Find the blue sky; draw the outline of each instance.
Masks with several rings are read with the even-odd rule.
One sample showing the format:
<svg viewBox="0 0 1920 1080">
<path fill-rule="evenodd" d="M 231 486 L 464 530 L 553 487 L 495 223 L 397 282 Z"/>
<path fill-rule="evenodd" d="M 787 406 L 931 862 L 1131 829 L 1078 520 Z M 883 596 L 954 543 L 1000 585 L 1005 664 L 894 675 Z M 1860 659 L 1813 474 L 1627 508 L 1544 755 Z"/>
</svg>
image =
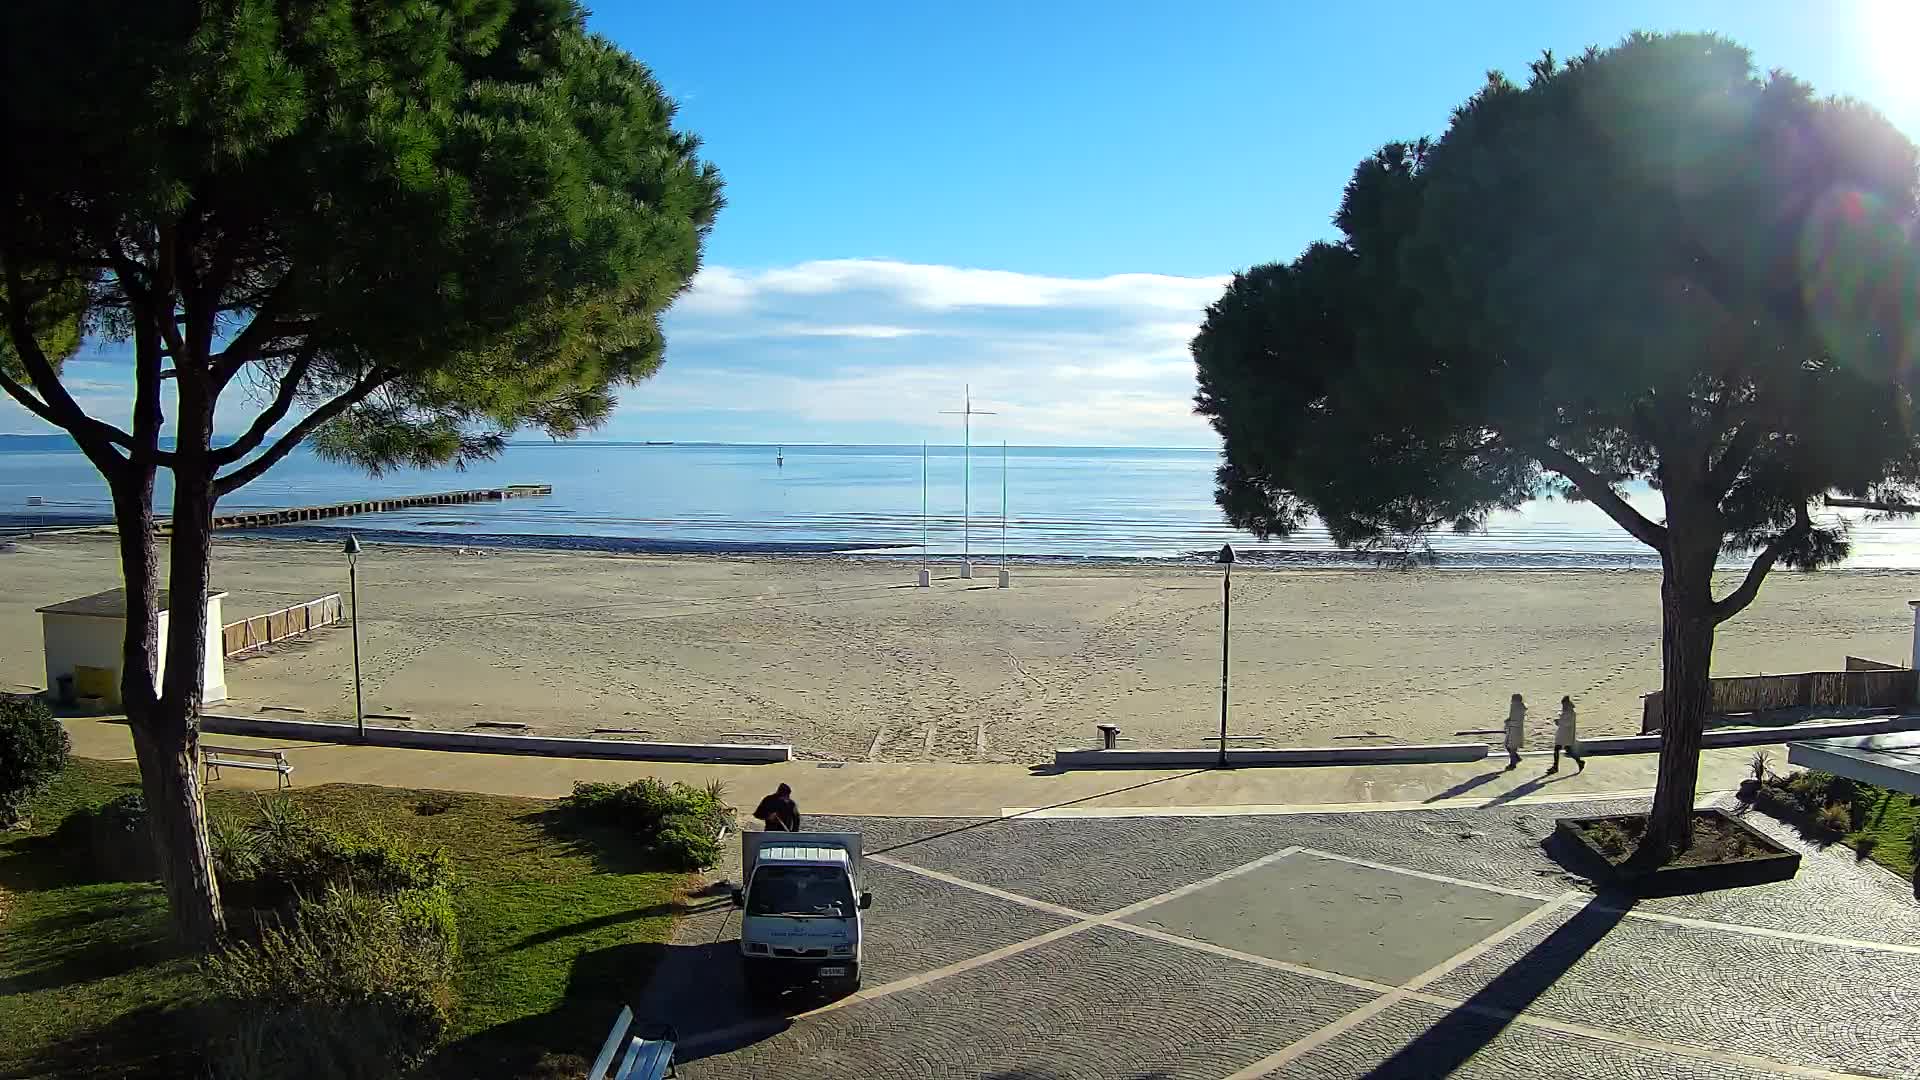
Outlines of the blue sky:
<svg viewBox="0 0 1920 1080">
<path fill-rule="evenodd" d="M 1614 42 L 1630 30 L 1718 30 L 1751 47 L 1761 68 L 1784 67 L 1824 91 L 1866 98 L 1911 134 L 1920 134 L 1920 71 L 1906 59 L 1920 23 L 1907 4 L 1874 0 L 1718 2 L 1386 4 L 1373 5 L 1070 3 L 726 5 L 602 3 L 591 25 L 649 63 L 727 179 L 729 204 L 714 230 L 701 279 L 668 319 L 668 365 L 653 382 L 628 392 L 603 438 L 903 442 L 949 439 L 963 383 L 1001 416 L 981 422 L 976 435 L 990 441 L 1211 446 L 1214 436 L 1190 411 L 1192 380 L 1184 343 L 1232 270 L 1291 256 L 1331 230 L 1327 220 L 1353 164 L 1385 140 L 1440 133 L 1450 112 L 1494 67 L 1517 73 L 1544 48 L 1563 54 Z M 110 415 L 124 413 L 124 368 L 111 344 L 72 369 L 84 397 Z M 0 406 L 0 431 L 36 428 L 11 404 Z"/>
</svg>

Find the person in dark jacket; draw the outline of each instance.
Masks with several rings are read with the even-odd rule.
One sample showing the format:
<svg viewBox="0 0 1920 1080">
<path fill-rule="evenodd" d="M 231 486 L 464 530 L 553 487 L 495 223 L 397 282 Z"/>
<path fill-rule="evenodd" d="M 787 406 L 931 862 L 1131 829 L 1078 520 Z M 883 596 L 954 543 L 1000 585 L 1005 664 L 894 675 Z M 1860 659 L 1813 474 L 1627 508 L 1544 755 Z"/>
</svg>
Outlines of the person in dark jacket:
<svg viewBox="0 0 1920 1080">
<path fill-rule="evenodd" d="M 752 815 L 763 822 L 767 830 L 799 831 L 801 819 L 789 785 L 782 782 L 775 792 L 763 798 Z"/>
</svg>

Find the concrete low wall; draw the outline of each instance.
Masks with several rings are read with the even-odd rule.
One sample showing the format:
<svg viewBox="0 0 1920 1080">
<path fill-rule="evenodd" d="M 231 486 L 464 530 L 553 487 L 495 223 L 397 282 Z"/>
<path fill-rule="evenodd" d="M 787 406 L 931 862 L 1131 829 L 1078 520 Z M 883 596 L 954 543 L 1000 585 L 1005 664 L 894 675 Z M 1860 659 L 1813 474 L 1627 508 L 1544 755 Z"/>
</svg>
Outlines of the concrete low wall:
<svg viewBox="0 0 1920 1080">
<path fill-rule="evenodd" d="M 1853 721 L 1837 721 L 1766 728 L 1715 730 L 1704 732 L 1702 739 L 1703 748 L 1780 744 L 1827 737 L 1858 736 L 1920 730 L 1920 716 L 1905 715 Z M 1580 750 L 1585 755 L 1601 755 L 1658 752 L 1661 743 L 1658 734 L 1580 740 Z"/>
<path fill-rule="evenodd" d="M 725 764 L 761 764 L 787 762 L 793 757 L 789 744 L 707 744 L 646 742 L 550 737 L 366 726 L 364 745 L 433 750 L 586 758 L 604 758 L 645 761 L 674 761 Z M 207 714 L 201 717 L 201 728 L 204 733 L 296 740 L 351 743 L 359 742 L 354 725 Z"/>
<path fill-rule="evenodd" d="M 1490 746 L 1484 742 L 1453 744 L 1369 746 L 1322 748 L 1229 748 L 1226 761 L 1232 767 L 1269 767 L 1449 762 L 1474 762 L 1486 759 Z M 1218 764 L 1219 751 L 1211 748 L 1115 749 L 1060 749 L 1054 754 L 1057 768 L 1104 768 L 1147 769 L 1169 767 L 1203 767 Z"/>
</svg>

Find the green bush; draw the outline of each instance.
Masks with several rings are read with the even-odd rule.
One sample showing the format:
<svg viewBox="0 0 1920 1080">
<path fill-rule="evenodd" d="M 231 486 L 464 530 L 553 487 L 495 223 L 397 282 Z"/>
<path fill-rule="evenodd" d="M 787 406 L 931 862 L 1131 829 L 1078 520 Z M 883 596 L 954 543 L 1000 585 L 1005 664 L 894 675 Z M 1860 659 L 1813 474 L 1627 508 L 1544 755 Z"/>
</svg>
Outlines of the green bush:
<svg viewBox="0 0 1920 1080">
<path fill-rule="evenodd" d="M 317 896 L 334 887 L 343 887 L 378 895 L 443 888 L 453 883 L 452 864 L 443 849 L 422 850 L 404 840 L 383 835 L 347 833 L 316 822 L 283 796 L 261 801 L 259 818 L 243 827 L 224 823 L 211 832 L 216 872 L 234 900 L 256 908 L 286 907 L 302 896 Z"/>
<path fill-rule="evenodd" d="M 563 804 L 587 821 L 630 831 L 648 853 L 675 869 L 695 870 L 713 865 L 719 857 L 719 836 L 734 820 L 734 809 L 725 802 L 725 788 L 716 783 L 700 789 L 683 783 L 668 784 L 649 776 L 624 785 L 600 782 L 577 781 Z"/>
<path fill-rule="evenodd" d="M 289 922 L 265 929 L 257 942 L 234 946 L 206 961 L 209 983 L 217 997 L 216 1014 L 231 1018 L 231 1026 L 214 1042 L 210 1072 L 221 1080 L 264 1077 L 321 1080 L 370 1080 L 402 1074 L 428 1057 L 448 1028 L 454 1001 L 452 986 L 458 951 L 453 912 L 445 888 L 409 889 L 383 896 L 336 886 L 301 903 Z"/>
<path fill-rule="evenodd" d="M 1852 807 L 1846 803 L 1834 803 L 1824 807 L 1815 814 L 1815 821 L 1821 829 L 1831 834 L 1840 835 L 1847 833 L 1852 829 Z"/>
<path fill-rule="evenodd" d="M 148 828 L 147 810 L 142 794 L 132 791 L 103 803 L 74 810 L 60 824 L 55 836 L 67 849 L 83 854 L 91 868 L 94 879 L 100 881 L 149 881 L 158 879 L 158 860 Z"/>
<path fill-rule="evenodd" d="M 1631 853 L 1635 846 L 1635 838 L 1617 824 L 1610 821 L 1599 821 L 1584 826 L 1585 837 L 1610 861 L 1619 862 Z"/>
<path fill-rule="evenodd" d="M 1806 770 L 1789 778 L 1786 784 L 1787 788 L 1806 810 L 1816 814 L 1831 801 L 1830 792 L 1836 778 L 1833 774 L 1817 770 Z"/>
<path fill-rule="evenodd" d="M 66 765 L 69 758 L 70 741 L 63 727 L 38 697 L 0 696 L 0 829 L 9 829 L 26 823 L 28 805 Z"/>
</svg>

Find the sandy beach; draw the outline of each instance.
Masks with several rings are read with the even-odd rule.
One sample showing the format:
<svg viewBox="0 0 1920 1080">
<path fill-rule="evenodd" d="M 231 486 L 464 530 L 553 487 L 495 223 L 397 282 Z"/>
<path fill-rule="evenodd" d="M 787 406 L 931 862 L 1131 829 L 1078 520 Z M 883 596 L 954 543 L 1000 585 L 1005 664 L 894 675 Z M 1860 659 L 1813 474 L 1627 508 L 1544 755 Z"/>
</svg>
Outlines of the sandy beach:
<svg viewBox="0 0 1920 1080">
<path fill-rule="evenodd" d="M 1114 722 L 1138 745 L 1198 745 L 1219 723 L 1220 576 L 1213 569 L 1015 566 L 1013 589 L 996 590 L 990 571 L 970 582 L 939 566 L 932 590 L 914 589 L 910 565 L 844 560 L 651 557 L 376 547 L 359 564 L 366 709 L 408 717 L 407 725 L 465 730 L 480 722 L 521 722 L 537 733 L 711 742 L 742 731 L 778 735 L 807 759 L 1041 761 L 1057 746 L 1092 745 L 1095 723 Z M 1530 739 L 1545 746 L 1559 695 L 1575 696 L 1587 735 L 1636 732 L 1641 694 L 1658 686 L 1657 576 L 1650 572 L 1314 571 L 1240 569 L 1233 580 L 1232 732 L 1290 746 L 1435 741 L 1498 726 L 1512 691 L 1533 704 Z M 1909 597 L 1920 595 L 1920 573 L 1775 574 L 1752 609 L 1722 629 L 1714 664 L 1718 676 L 1836 668 L 1847 653 L 1901 662 L 1910 650 Z M 37 689 L 44 683 L 37 607 L 118 585 L 112 542 L 104 536 L 37 537 L 0 559 L 0 689 Z M 343 626 L 227 664 L 231 712 L 291 707 L 262 715 L 350 718 L 354 709 L 350 636 Z M 230 539 L 217 544 L 213 571 L 231 620 L 346 590 L 344 558 L 330 545 Z"/>
</svg>

